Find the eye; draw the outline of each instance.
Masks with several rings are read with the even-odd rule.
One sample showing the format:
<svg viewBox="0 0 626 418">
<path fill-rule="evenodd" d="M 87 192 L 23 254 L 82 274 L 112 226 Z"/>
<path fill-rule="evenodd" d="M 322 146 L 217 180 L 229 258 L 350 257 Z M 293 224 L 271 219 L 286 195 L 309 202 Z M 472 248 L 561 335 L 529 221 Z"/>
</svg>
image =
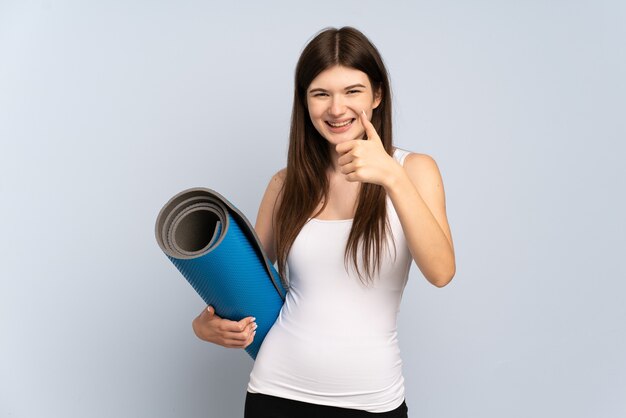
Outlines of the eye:
<svg viewBox="0 0 626 418">
<path fill-rule="evenodd" d="M 324 92 L 315 92 L 317 93 L 313 93 L 313 97 L 321 97 L 328 96 L 328 94 Z"/>
<path fill-rule="evenodd" d="M 357 89 L 353 89 L 346 92 L 349 94 L 356 94 L 361 92 L 362 91 Z"/>
</svg>

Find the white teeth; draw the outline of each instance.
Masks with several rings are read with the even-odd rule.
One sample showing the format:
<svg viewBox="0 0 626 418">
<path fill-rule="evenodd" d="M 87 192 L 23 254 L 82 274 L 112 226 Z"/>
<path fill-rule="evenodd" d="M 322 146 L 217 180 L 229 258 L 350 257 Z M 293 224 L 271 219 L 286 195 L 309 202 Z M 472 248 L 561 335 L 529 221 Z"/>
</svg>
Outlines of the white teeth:
<svg viewBox="0 0 626 418">
<path fill-rule="evenodd" d="M 351 123 L 352 123 L 353 120 L 351 119 L 350 120 L 340 123 L 338 123 L 326 122 L 333 127 L 337 128 L 341 127 L 346 126 Z"/>
</svg>

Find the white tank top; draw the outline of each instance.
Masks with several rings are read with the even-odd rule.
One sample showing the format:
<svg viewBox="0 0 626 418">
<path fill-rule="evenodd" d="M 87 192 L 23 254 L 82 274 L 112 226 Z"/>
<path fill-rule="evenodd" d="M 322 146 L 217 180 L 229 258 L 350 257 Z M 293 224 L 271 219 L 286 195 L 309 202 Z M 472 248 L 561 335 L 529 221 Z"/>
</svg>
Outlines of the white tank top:
<svg viewBox="0 0 626 418">
<path fill-rule="evenodd" d="M 404 382 L 397 336 L 397 315 L 412 260 L 399 219 L 388 196 L 387 211 L 393 237 L 388 237 L 388 249 L 383 255 L 380 274 L 374 277 L 373 285 L 366 286 L 361 282 L 349 260 L 347 273 L 344 264 L 344 251 L 353 220 L 321 220 L 313 218 L 306 223 L 295 240 L 288 255 L 289 291 L 278 318 L 263 342 L 250 375 L 248 391 L 317 404 L 357 409 L 373 412 L 387 412 L 400 406 L 404 399 Z M 394 158 L 402 165 L 409 152 L 395 148 Z"/>
</svg>

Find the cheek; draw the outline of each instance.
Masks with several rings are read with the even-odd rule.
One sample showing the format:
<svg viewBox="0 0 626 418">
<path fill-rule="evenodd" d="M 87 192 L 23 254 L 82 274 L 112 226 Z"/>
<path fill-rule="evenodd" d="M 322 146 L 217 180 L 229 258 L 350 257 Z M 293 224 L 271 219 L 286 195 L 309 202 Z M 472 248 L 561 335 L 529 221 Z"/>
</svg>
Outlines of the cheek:
<svg viewBox="0 0 626 418">
<path fill-rule="evenodd" d="M 318 124 L 323 112 L 322 112 L 317 108 L 314 106 L 309 106 L 308 111 L 308 115 L 311 120 L 314 124 Z"/>
<path fill-rule="evenodd" d="M 319 114 L 317 113 L 315 108 L 309 106 L 307 110 L 308 117 L 315 130 L 321 133 L 320 130 L 321 124 Z"/>
<path fill-rule="evenodd" d="M 376 107 L 377 104 L 375 99 L 372 97 L 368 97 L 363 100 L 364 106 L 364 108 L 368 109 L 372 109 Z"/>
</svg>

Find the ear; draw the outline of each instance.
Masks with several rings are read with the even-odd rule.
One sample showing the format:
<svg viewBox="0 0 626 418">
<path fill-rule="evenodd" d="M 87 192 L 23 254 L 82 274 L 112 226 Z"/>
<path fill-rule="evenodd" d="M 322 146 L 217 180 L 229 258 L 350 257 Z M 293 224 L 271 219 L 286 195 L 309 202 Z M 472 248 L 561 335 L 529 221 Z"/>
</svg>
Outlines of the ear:
<svg viewBox="0 0 626 418">
<path fill-rule="evenodd" d="M 372 109 L 376 109 L 380 104 L 382 100 L 383 95 L 381 86 L 379 86 L 374 92 L 374 99 Z"/>
</svg>

